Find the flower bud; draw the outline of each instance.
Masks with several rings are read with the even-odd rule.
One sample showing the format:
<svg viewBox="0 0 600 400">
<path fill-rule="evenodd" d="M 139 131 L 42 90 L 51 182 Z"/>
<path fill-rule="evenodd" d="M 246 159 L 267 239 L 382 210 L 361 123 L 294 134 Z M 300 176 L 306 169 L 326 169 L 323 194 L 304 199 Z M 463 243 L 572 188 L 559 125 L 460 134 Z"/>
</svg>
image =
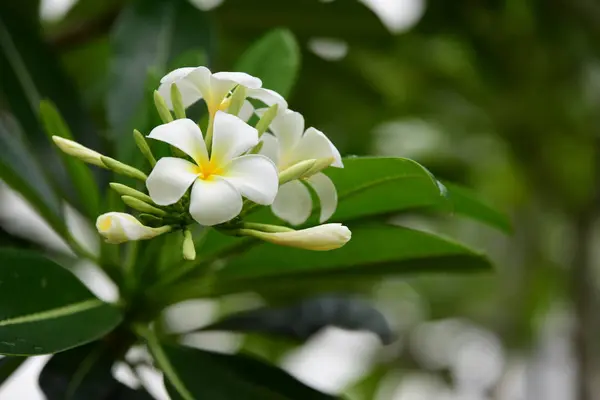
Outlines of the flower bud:
<svg viewBox="0 0 600 400">
<path fill-rule="evenodd" d="M 154 91 L 154 100 L 155 106 L 160 117 L 163 123 L 167 123 L 173 121 L 173 117 L 164 99 L 158 91 Z"/>
<path fill-rule="evenodd" d="M 142 225 L 134 216 L 124 213 L 111 212 L 98 216 L 96 226 L 99 233 L 105 238 L 107 243 L 116 244 L 132 241 L 150 239 L 167 232 L 171 230 L 171 226 L 164 226 L 157 228 L 153 228 Z"/>
<path fill-rule="evenodd" d="M 301 161 L 287 168 L 279 173 L 279 184 L 280 186 L 290 181 L 307 177 L 308 172 L 312 170 L 315 164 L 319 160 L 312 159 Z"/>
<path fill-rule="evenodd" d="M 324 251 L 336 249 L 345 245 L 351 239 L 351 231 L 345 226 L 339 223 L 330 223 L 296 231 L 276 232 L 264 232 L 251 229 L 241 229 L 237 232 L 242 235 L 255 237 L 268 242 L 284 246 L 288 246 L 317 251 Z"/>
<path fill-rule="evenodd" d="M 229 105 L 226 111 L 230 114 L 238 116 L 241 109 L 246 98 L 247 91 L 245 86 L 238 85 L 229 98 Z"/>
<path fill-rule="evenodd" d="M 317 159 L 313 165 L 302 177 L 303 178 L 308 178 L 320 172 L 335 162 L 335 158 L 333 157 L 326 157 L 328 158 L 323 158 Z"/>
<path fill-rule="evenodd" d="M 185 229 L 184 232 L 184 238 L 182 250 L 184 260 L 195 260 L 196 256 L 195 244 L 194 244 L 191 232 L 187 229 Z"/>
<path fill-rule="evenodd" d="M 130 196 L 136 198 L 149 204 L 154 204 L 152 200 L 148 195 L 137 190 L 122 184 L 114 182 L 109 183 L 109 185 L 115 192 L 122 196 Z"/>
<path fill-rule="evenodd" d="M 274 104 L 266 110 L 258 122 L 255 127 L 257 129 L 259 138 L 266 131 L 271 123 L 277 115 L 279 106 L 278 104 Z"/>
<path fill-rule="evenodd" d="M 121 198 L 124 203 L 128 206 L 138 211 L 159 216 L 166 216 L 167 214 L 166 212 L 143 201 L 131 196 L 125 195 L 121 196 Z"/>
<path fill-rule="evenodd" d="M 154 167 L 157 161 L 154 157 L 150 148 L 144 137 L 138 130 L 134 129 L 134 133 L 133 134 L 135 143 L 142 154 L 145 157 L 152 167 Z"/>
<path fill-rule="evenodd" d="M 171 85 L 171 102 L 173 106 L 173 110 L 176 119 L 181 119 L 186 118 L 185 108 L 183 105 L 182 96 L 180 91 L 177 85 Z"/>
<path fill-rule="evenodd" d="M 101 159 L 102 155 L 99 153 L 90 149 L 89 149 L 74 141 L 57 136 L 52 136 L 52 139 L 57 146 L 65 153 L 79 159 L 83 161 L 100 167 L 107 168 Z"/>
<path fill-rule="evenodd" d="M 101 156 L 101 162 L 109 169 L 119 174 L 137 179 L 142 181 L 146 181 L 147 175 L 138 169 L 106 156 Z"/>
</svg>

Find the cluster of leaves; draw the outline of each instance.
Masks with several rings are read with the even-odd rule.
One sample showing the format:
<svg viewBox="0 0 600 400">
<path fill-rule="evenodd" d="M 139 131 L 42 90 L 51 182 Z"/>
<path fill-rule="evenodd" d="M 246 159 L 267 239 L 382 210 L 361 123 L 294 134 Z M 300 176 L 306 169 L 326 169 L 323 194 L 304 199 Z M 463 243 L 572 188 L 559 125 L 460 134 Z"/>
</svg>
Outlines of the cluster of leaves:
<svg viewBox="0 0 600 400">
<path fill-rule="evenodd" d="M 63 208 L 66 203 L 74 207 L 91 222 L 104 210 L 117 208 L 106 186 L 106 176 L 96 175 L 76 160 L 60 159 L 47 135 L 60 134 L 138 165 L 130 132 L 135 127 L 146 133 L 158 121 L 152 111 L 150 90 L 167 68 L 211 63 L 214 56 L 212 20 L 183 0 L 170 2 L 154 0 L 129 2 L 119 13 L 110 38 L 114 54 L 110 57 L 109 89 L 101 117 L 92 122 L 74 86 L 43 39 L 38 22 L 13 5 L 0 4 L 0 58 L 7 67 L 0 70 L 3 108 L 0 123 L 0 179 L 24 197 L 79 258 L 91 259 L 119 286 L 120 300 L 114 305 L 98 300 L 66 267 L 74 261 L 5 234 L 1 241 L 30 249 L 1 248 L 0 259 L 0 353 L 8 356 L 0 360 L 0 379 L 7 379 L 29 355 L 56 353 L 40 374 L 40 384 L 48 399 L 78 398 L 97 399 L 151 398 L 145 391 L 131 389 L 112 378 L 113 363 L 123 360 L 131 346 L 145 344 L 153 357 L 153 365 L 164 372 L 166 386 L 172 398 L 334 399 L 303 384 L 268 362 L 245 354 L 225 355 L 180 346 L 175 337 L 164 334 L 154 324 L 166 307 L 191 298 L 218 298 L 232 293 L 257 292 L 267 301 L 267 307 L 225 317 L 203 330 L 222 330 L 282 336 L 300 342 L 327 325 L 374 331 L 386 343 L 394 337 L 380 313 L 349 293 L 367 296 L 371 285 L 384 277 L 431 271 L 461 272 L 490 270 L 490 263 L 484 255 L 443 237 L 387 223 L 390 215 L 412 212 L 458 213 L 506 231 L 507 221 L 459 186 L 441 184 L 422 165 L 405 158 L 345 157 L 345 168 L 325 170 L 338 189 L 339 205 L 332 219 L 350 226 L 354 238 L 342 249 L 325 253 L 314 253 L 221 235 L 215 230 L 205 229 L 196 245 L 197 261 L 180 262 L 180 243 L 172 237 L 118 247 L 102 244 L 98 257 L 84 249 L 66 226 Z M 294 34 L 286 30 L 274 30 L 248 48 L 229 69 L 244 71 L 262 78 L 264 86 L 288 95 L 300 71 L 300 54 Z M 277 221 L 265 207 L 247 217 L 262 222 Z"/>
</svg>

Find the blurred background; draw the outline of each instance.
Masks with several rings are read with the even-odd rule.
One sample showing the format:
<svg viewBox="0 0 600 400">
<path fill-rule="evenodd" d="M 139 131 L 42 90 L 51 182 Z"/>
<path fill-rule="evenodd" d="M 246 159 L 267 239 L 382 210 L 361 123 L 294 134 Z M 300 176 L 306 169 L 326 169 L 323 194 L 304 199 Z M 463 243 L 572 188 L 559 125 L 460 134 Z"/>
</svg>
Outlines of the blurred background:
<svg viewBox="0 0 600 400">
<path fill-rule="evenodd" d="M 598 310 L 600 283 L 600 240 L 597 220 L 600 204 L 600 2 L 593 0 L 334 0 L 173 0 L 184 3 L 183 20 L 164 13 L 166 0 L 148 0 L 134 13 L 126 0 L 3 0 L 0 9 L 0 112 L 4 123 L 15 116 L 29 140 L 42 157 L 48 143 L 27 105 L 47 96 L 58 105 L 73 129 L 94 145 L 95 131 L 107 136 L 131 132 L 122 115 L 106 114 L 107 102 L 121 102 L 123 113 L 133 114 L 132 99 L 144 95 L 122 90 L 122 83 L 136 74 L 149 74 L 161 63 L 169 66 L 208 64 L 213 71 L 232 69 L 243 50 L 274 27 L 288 28 L 300 42 L 302 66 L 288 103 L 310 123 L 329 135 L 344 155 L 383 155 L 415 158 L 440 178 L 468 185 L 487 203 L 508 214 L 514 227 L 512 236 L 457 217 L 399 216 L 396 222 L 456 238 L 488 253 L 497 267 L 493 273 L 476 275 L 424 275 L 386 281 L 373 288 L 374 303 L 388 318 L 399 338 L 393 345 L 383 347 L 373 335 L 326 329 L 301 347 L 283 353 L 277 360 L 299 379 L 322 390 L 357 400 L 600 400 L 600 314 Z M 0 244 L 27 244 L 32 238 L 48 246 L 62 246 L 19 197 L 2 184 L 0 188 Z M 42 399 L 35 377 L 46 358 L 31 359 L 0 391 L 0 399 Z M 173 55 L 163 61 L 152 57 L 165 24 L 176 24 L 182 30 Z M 189 312 L 208 321 L 217 314 L 215 303 L 188 304 Z M 200 345 L 236 349 L 237 337 L 203 338 Z M 82 270 L 82 277 L 110 298 L 113 288 Z M 119 64 L 119 55 L 135 52 L 137 59 Z M 21 95 L 14 91 L 17 80 L 27 89 Z"/>
</svg>

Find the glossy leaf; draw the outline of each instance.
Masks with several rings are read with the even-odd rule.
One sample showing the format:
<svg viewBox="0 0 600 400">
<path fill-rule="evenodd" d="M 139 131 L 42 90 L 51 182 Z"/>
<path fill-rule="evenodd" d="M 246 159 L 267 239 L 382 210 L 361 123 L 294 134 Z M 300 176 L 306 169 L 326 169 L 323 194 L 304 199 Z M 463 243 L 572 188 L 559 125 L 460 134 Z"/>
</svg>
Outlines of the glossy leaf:
<svg viewBox="0 0 600 400">
<path fill-rule="evenodd" d="M 352 239 L 342 248 L 326 252 L 317 252 L 274 245 L 266 243 L 255 246 L 241 256 L 233 259 L 223 268 L 216 272 L 214 287 L 215 292 L 227 292 L 259 287 L 268 287 L 275 290 L 283 283 L 297 284 L 304 279 L 360 280 L 368 278 L 428 271 L 454 272 L 477 271 L 484 271 L 492 268 L 485 256 L 456 243 L 431 234 L 402 227 L 379 224 L 365 224 L 351 227 Z"/>
<path fill-rule="evenodd" d="M 58 160 L 58 156 L 53 144 L 46 138 L 38 111 L 42 98 L 50 98 L 56 105 L 75 134 L 77 141 L 100 151 L 98 137 L 86 111 L 82 105 L 75 87 L 63 70 L 53 50 L 42 37 L 38 18 L 30 18 L 24 15 L 10 2 L 0 2 L 0 75 L 0 90 L 4 103 L 13 115 L 17 118 L 28 138 L 34 153 L 40 157 L 46 171 L 65 197 L 68 197 L 72 204 L 80 206 L 81 202 L 75 197 L 69 181 L 65 177 L 65 172 Z"/>
<path fill-rule="evenodd" d="M 9 356 L 0 358 L 0 386 L 8 379 L 12 376 L 12 375 L 27 359 L 27 357 L 14 357 Z"/>
<path fill-rule="evenodd" d="M 99 202 L 100 196 L 97 184 L 89 168 L 83 162 L 61 152 L 61 158 L 74 187 L 81 204 L 87 215 L 90 219 L 95 219 L 99 213 Z M 40 116 L 43 122 L 46 132 L 49 137 L 58 136 L 73 140 L 75 140 L 69 128 L 54 104 L 49 100 L 43 100 L 40 105 Z"/>
<path fill-rule="evenodd" d="M 308 299 L 286 307 L 276 308 L 265 307 L 241 312 L 228 316 L 221 320 L 201 329 L 201 331 L 216 330 L 243 332 L 253 332 L 288 337 L 303 341 L 308 339 L 313 335 L 328 326 L 332 326 L 350 330 L 363 330 L 370 331 L 376 334 L 385 345 L 393 341 L 393 334 L 384 316 L 369 303 L 361 299 L 338 295 L 327 295 Z"/>
<path fill-rule="evenodd" d="M 241 355 L 228 355 L 172 345 L 163 345 L 165 358 L 183 385 L 184 397 L 168 380 L 165 384 L 173 400 L 180 399 L 190 400 L 197 399 L 225 400 L 232 399 L 257 400 L 332 400 L 336 397 L 322 393 L 303 384 L 281 369 L 252 357 Z"/>
<path fill-rule="evenodd" d="M 149 71 L 157 78 L 153 89 L 158 88 L 158 79 L 168 72 L 166 67 L 183 53 L 192 50 L 209 50 L 212 40 L 212 34 L 210 22 L 203 13 L 184 0 L 165 1 L 161 0 L 137 0 L 128 4 L 120 14 L 112 33 L 112 41 L 115 53 L 110 68 L 110 87 L 106 101 L 109 124 L 114 138 L 119 142 L 119 156 L 129 157 L 134 148 L 131 132 L 135 128 L 145 130 L 140 121 L 147 112 L 156 113 L 153 109 L 147 111 L 144 101 Z"/>
<path fill-rule="evenodd" d="M 57 352 L 81 345 L 103 336 L 117 326 L 121 320 L 121 314 L 116 308 L 99 300 L 70 272 L 48 259 L 38 254 L 3 248 L 0 252 L 0 336 L 0 354 L 19 355 L 33 355 Z"/>
<path fill-rule="evenodd" d="M 291 31 L 284 29 L 278 29 L 270 32 L 260 39 L 244 52 L 236 65 L 236 71 L 242 71 L 260 78 L 263 82 L 263 87 L 274 90 L 285 97 L 289 95 L 298 75 L 300 67 L 300 53 L 299 46 Z"/>
<path fill-rule="evenodd" d="M 47 181 L 43 171 L 26 145 L 25 140 L 16 121 L 8 117 L 0 118 L 0 178 L 14 190 L 20 193 L 50 225 L 57 233 L 65 235 L 66 231 L 61 203 L 53 189 Z"/>
<path fill-rule="evenodd" d="M 490 207 L 477 198 L 477 195 L 467 188 L 447 182 L 443 182 L 448 191 L 448 197 L 453 211 L 457 214 L 466 216 L 482 222 L 505 232 L 511 232 L 512 228 L 511 223 L 506 216 Z"/>
<path fill-rule="evenodd" d="M 122 356 L 116 353 L 117 349 L 111 348 L 105 342 L 96 342 L 91 344 L 54 355 L 44 367 L 38 378 L 40 387 L 48 400 L 128 400 L 132 399 L 140 400 L 145 399 L 150 400 L 154 398 L 142 390 L 134 390 L 116 380 L 112 373 L 112 367 L 117 357 Z"/>
</svg>

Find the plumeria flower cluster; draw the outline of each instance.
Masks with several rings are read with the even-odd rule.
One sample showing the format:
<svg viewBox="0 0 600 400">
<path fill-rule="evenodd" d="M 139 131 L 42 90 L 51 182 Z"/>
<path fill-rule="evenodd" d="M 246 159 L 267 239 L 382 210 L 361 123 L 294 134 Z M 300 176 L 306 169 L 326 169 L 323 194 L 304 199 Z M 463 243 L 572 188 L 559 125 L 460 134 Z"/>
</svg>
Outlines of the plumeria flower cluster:
<svg viewBox="0 0 600 400">
<path fill-rule="evenodd" d="M 165 233 L 179 230 L 184 232 L 183 256 L 187 259 L 196 258 L 189 226 L 195 223 L 205 226 L 213 226 L 228 234 L 251 237 L 277 244 L 315 250 L 331 250 L 341 247 L 350 239 L 351 233 L 347 227 L 333 223 L 297 230 L 284 226 L 245 222 L 242 217 L 256 206 L 270 206 L 275 216 L 293 226 L 305 223 L 312 213 L 313 203 L 309 187 L 316 193 L 319 200 L 321 225 L 332 216 L 337 206 L 337 194 L 333 181 L 320 171 L 328 167 L 344 168 L 339 152 L 325 134 L 312 127 L 305 130 L 304 118 L 300 113 L 290 110 L 285 99 L 274 91 L 264 88 L 260 79 L 241 72 L 214 72 L 202 67 L 176 69 L 163 77 L 155 95 L 155 105 L 164 124 L 154 127 L 147 137 L 134 130 L 135 143 L 153 168 L 149 175 L 136 168 L 100 154 L 77 143 L 60 137 L 53 137 L 57 146 L 66 153 L 88 163 L 143 181 L 148 194 L 118 183 L 111 183 L 111 188 L 120 194 L 125 204 L 139 212 L 138 218 L 126 213 L 110 212 L 98 217 L 96 227 L 108 243 L 121 243 L 134 240 L 150 239 Z M 208 113 L 208 122 L 204 128 L 186 116 L 186 108 L 203 99 Z M 146 139 L 169 144 L 173 155 L 156 159 Z M 247 122 L 254 116 L 258 121 L 254 127 Z M 263 108 L 255 109 L 252 102 L 263 104 Z"/>
</svg>

